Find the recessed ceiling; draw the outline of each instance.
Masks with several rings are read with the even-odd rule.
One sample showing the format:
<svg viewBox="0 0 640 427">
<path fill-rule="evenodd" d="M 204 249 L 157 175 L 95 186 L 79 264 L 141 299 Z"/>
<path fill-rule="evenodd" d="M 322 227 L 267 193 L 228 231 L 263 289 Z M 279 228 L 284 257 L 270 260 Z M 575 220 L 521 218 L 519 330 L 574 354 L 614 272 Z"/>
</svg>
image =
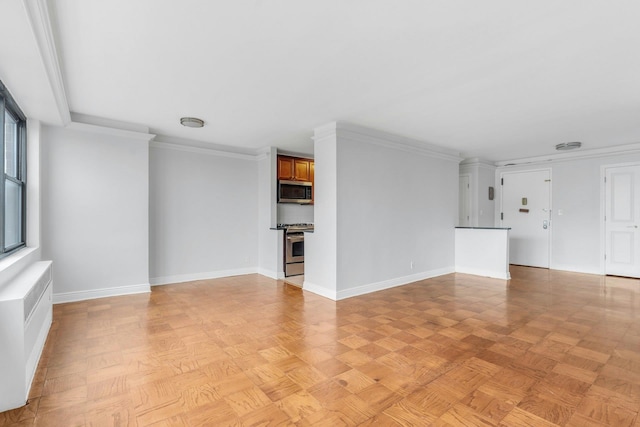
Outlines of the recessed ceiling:
<svg viewBox="0 0 640 427">
<path fill-rule="evenodd" d="M 556 143 L 581 140 L 584 150 L 640 142 L 640 55 L 635 54 L 640 43 L 640 2 L 575 1 L 408 1 L 356 0 L 349 1 L 251 0 L 217 1 L 195 0 L 58 0 L 48 3 L 70 110 L 78 114 L 136 123 L 150 128 L 153 133 L 248 149 L 272 145 L 291 151 L 310 152 L 312 129 L 331 121 L 346 121 L 456 149 L 466 157 L 482 157 L 496 161 L 555 153 Z M 200 130 L 181 127 L 179 117 L 200 117 L 208 124 Z"/>
</svg>

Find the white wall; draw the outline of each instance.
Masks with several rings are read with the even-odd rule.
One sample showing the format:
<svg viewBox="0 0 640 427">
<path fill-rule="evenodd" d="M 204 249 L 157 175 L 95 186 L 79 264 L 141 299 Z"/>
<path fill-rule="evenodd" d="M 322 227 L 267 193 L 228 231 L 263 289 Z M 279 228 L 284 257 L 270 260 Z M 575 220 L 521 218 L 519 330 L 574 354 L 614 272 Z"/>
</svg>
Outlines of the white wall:
<svg viewBox="0 0 640 427">
<path fill-rule="evenodd" d="M 150 262 L 149 274 L 153 285 L 255 272 L 258 264 L 258 166 L 255 156 L 227 153 L 212 150 L 184 148 L 171 144 L 153 142 L 149 151 L 150 195 L 149 199 L 150 215 L 149 219 L 150 231 Z"/>
<path fill-rule="evenodd" d="M 258 207 L 259 211 L 258 228 L 258 273 L 275 279 L 284 277 L 282 254 L 283 240 L 283 232 L 280 230 L 272 230 L 277 224 L 277 186 L 276 182 L 277 178 L 277 163 L 276 165 L 277 151 L 275 148 L 268 148 L 258 161 Z"/>
<path fill-rule="evenodd" d="M 598 157 L 554 160 L 548 162 L 518 166 L 500 167 L 496 172 L 496 224 L 500 224 L 500 189 L 499 180 L 501 172 L 538 169 L 542 167 L 551 169 L 552 208 L 551 225 L 551 251 L 550 268 L 554 269 L 597 274 L 602 274 L 604 265 L 602 239 L 603 235 L 601 214 L 602 194 L 601 167 L 605 165 L 640 161 L 640 154 L 633 153 L 625 155 L 602 155 Z"/>
<path fill-rule="evenodd" d="M 477 201 L 477 227 L 494 227 L 495 223 L 495 170 L 496 170 L 495 166 L 481 164 L 478 166 L 477 185 L 476 189 Z M 494 187 L 494 200 L 489 200 L 489 187 Z"/>
<path fill-rule="evenodd" d="M 41 131 L 42 167 L 42 252 L 45 259 L 53 260 L 54 276 L 54 303 L 118 294 L 141 292 L 149 289 L 148 270 L 148 141 L 149 135 L 132 132 L 107 130 L 94 126 L 84 126 L 82 130 L 45 126 Z"/>
<path fill-rule="evenodd" d="M 337 166 L 337 138 L 335 124 L 315 130 L 314 143 L 314 233 L 305 233 L 305 278 L 302 288 L 333 299 L 337 299 L 337 196 L 338 187 Z"/>
<path fill-rule="evenodd" d="M 488 188 L 495 185 L 495 173 L 496 167 L 490 162 L 476 157 L 471 159 L 467 159 L 460 164 L 460 174 L 468 174 L 470 178 L 471 206 L 470 207 L 470 226 L 479 227 L 493 227 L 495 219 L 495 200 L 489 200 L 488 195 Z"/>
<path fill-rule="evenodd" d="M 367 129 L 345 124 L 334 124 L 335 136 L 322 136 L 331 130 L 331 126 L 315 130 L 317 135 L 315 148 L 316 172 L 315 234 L 305 241 L 305 266 L 307 270 L 304 287 L 322 293 L 325 288 L 333 291 L 337 299 L 372 291 L 454 271 L 454 230 L 458 213 L 458 157 L 448 150 L 437 151 L 432 147 L 425 151 L 426 144 Z M 336 257 L 334 280 L 330 273 L 332 257 Z"/>
<path fill-rule="evenodd" d="M 314 205 L 303 205 L 291 203 L 277 203 L 278 223 L 286 224 L 305 223 L 314 223 Z"/>
</svg>

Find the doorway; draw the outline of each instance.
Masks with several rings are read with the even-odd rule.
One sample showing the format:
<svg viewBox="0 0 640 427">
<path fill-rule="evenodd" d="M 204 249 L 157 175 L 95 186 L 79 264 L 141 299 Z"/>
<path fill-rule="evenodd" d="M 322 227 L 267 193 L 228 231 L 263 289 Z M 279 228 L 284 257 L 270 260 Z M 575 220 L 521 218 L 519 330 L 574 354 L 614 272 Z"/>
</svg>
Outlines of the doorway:
<svg viewBox="0 0 640 427">
<path fill-rule="evenodd" d="M 551 173 L 549 169 L 539 170 L 501 173 L 501 226 L 511 228 L 509 235 L 509 249 L 510 263 L 520 265 L 536 267 L 549 268 L 550 258 L 551 200 Z"/>
<path fill-rule="evenodd" d="M 640 278 L 640 164 L 632 164 L 630 165 L 606 166 L 604 170 L 604 189 L 605 193 L 604 202 L 605 206 L 604 219 L 605 241 L 605 274 Z"/>
</svg>

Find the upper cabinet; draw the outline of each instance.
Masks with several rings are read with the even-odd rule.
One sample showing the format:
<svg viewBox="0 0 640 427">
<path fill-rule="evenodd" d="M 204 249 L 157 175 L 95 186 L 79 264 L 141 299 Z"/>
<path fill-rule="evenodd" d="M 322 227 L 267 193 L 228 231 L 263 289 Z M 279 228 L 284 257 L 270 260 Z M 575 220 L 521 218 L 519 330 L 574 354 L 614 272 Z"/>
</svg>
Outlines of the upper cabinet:
<svg viewBox="0 0 640 427">
<path fill-rule="evenodd" d="M 311 175 L 311 164 L 313 164 L 313 160 L 279 155 L 278 158 L 278 180 L 302 181 L 309 182 L 312 180 Z"/>
</svg>

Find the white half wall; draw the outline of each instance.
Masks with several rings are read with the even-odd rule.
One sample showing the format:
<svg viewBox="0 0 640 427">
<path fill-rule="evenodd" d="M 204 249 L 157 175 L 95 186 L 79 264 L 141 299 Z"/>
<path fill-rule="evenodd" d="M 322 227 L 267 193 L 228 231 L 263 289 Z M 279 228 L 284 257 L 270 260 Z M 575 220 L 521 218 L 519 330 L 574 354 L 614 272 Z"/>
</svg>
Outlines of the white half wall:
<svg viewBox="0 0 640 427">
<path fill-rule="evenodd" d="M 458 214 L 458 155 L 450 150 L 369 129 L 341 123 L 335 123 L 316 129 L 315 142 L 316 180 L 315 233 L 305 235 L 305 288 L 332 298 L 352 296 L 454 271 L 454 230 Z"/>
<path fill-rule="evenodd" d="M 148 213 L 148 139 L 152 136 L 144 133 L 116 130 L 87 125 L 78 125 L 78 129 L 43 126 L 41 131 L 42 183 L 42 254 L 47 259 L 54 260 L 54 303 L 127 293 L 149 291 L 148 266 L 148 236 L 149 232 Z"/>
<path fill-rule="evenodd" d="M 256 156 L 185 147 L 153 141 L 149 150 L 149 179 L 150 185 L 149 208 L 149 248 L 150 253 L 149 272 L 151 284 L 157 284 L 251 273 L 256 271 L 258 263 L 258 164 Z"/>
<path fill-rule="evenodd" d="M 507 280 L 511 278 L 509 270 L 509 229 L 483 228 L 456 228 L 455 233 L 455 254 L 456 272 L 502 279 Z"/>
</svg>

